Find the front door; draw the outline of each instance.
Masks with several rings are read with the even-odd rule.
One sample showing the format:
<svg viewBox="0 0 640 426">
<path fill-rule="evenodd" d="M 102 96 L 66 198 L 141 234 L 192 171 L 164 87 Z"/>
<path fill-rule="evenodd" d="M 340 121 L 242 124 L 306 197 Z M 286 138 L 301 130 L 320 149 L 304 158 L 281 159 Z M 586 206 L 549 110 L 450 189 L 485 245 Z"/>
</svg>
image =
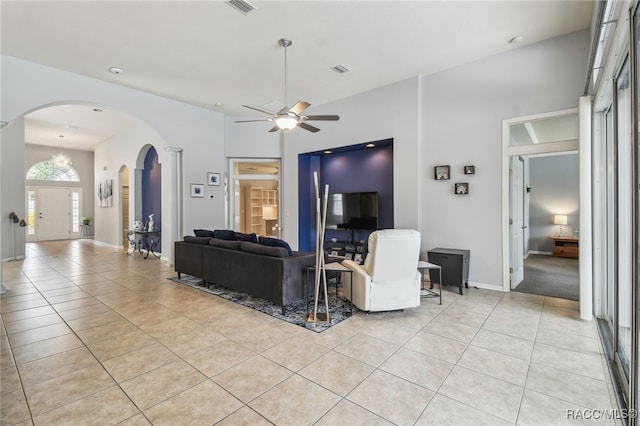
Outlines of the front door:
<svg viewBox="0 0 640 426">
<path fill-rule="evenodd" d="M 38 195 L 36 203 L 36 225 L 37 239 L 40 241 L 70 239 L 70 226 L 71 222 L 70 201 L 70 194 L 68 189 L 64 188 L 48 188 L 40 187 L 38 190 Z"/>
</svg>

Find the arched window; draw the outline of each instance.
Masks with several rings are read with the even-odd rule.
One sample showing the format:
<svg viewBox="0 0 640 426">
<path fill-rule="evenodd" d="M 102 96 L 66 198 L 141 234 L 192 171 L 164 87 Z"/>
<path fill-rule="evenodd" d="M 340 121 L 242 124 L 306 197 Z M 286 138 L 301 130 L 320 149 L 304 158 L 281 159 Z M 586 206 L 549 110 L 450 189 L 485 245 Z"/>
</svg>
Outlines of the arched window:
<svg viewBox="0 0 640 426">
<path fill-rule="evenodd" d="M 56 181 L 79 182 L 80 180 L 78 173 L 71 165 L 59 165 L 51 160 L 44 160 L 32 166 L 26 174 L 26 180 L 41 180 Z"/>
</svg>

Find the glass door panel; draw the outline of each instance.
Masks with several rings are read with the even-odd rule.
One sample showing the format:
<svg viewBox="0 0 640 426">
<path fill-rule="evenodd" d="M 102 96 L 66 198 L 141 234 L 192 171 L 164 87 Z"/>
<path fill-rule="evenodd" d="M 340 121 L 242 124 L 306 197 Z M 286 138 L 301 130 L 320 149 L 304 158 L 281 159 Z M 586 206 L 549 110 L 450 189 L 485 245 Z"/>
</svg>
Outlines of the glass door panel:
<svg viewBox="0 0 640 426">
<path fill-rule="evenodd" d="M 613 112 L 611 108 L 605 114 L 606 149 L 605 150 L 606 159 L 605 184 L 605 238 L 604 242 L 605 246 L 605 315 L 605 319 L 611 336 L 614 336 L 615 300 L 615 292 L 617 277 L 615 241 L 616 230 L 615 171 L 615 149 L 613 125 Z"/>
<path fill-rule="evenodd" d="M 617 181 L 616 189 L 617 201 L 617 282 L 617 325 L 616 360 L 624 376 L 624 382 L 629 385 L 630 360 L 631 348 L 631 315 L 632 303 L 631 280 L 631 264 L 632 225 L 631 168 L 632 164 L 631 153 L 631 94 L 629 64 L 626 60 L 616 81 L 616 97 L 617 139 L 615 156 L 617 160 L 615 177 Z"/>
</svg>

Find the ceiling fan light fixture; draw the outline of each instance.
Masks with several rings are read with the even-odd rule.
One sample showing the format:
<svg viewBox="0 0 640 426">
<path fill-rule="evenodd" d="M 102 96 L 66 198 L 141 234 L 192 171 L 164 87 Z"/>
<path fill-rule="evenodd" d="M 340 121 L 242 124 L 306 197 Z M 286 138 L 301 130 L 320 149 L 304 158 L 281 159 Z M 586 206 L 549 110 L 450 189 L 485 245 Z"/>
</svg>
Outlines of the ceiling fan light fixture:
<svg viewBox="0 0 640 426">
<path fill-rule="evenodd" d="M 294 117 L 288 114 L 279 114 L 276 118 L 275 120 L 276 124 L 280 129 L 285 130 L 290 130 L 296 127 L 298 122 L 297 118 Z"/>
</svg>

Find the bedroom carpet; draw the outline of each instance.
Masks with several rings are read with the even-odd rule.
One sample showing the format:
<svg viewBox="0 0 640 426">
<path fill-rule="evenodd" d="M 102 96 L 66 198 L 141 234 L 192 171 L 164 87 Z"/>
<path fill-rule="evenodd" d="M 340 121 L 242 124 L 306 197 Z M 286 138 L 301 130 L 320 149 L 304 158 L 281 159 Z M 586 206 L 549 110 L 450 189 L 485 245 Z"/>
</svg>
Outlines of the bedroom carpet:
<svg viewBox="0 0 640 426">
<path fill-rule="evenodd" d="M 531 254 L 524 261 L 524 281 L 516 287 L 512 291 L 527 293 L 573 300 L 579 300 L 579 284 L 578 259 L 563 258 L 543 255 L 537 255 Z"/>
</svg>

